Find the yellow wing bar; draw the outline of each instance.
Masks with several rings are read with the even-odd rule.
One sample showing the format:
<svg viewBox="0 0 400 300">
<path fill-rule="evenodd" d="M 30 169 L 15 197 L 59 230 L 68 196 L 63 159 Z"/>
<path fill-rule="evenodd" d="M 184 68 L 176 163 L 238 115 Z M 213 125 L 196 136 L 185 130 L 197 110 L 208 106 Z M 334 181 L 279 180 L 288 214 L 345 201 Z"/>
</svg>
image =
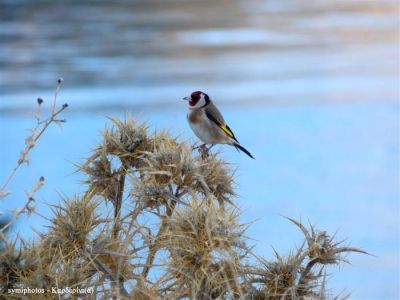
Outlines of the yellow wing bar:
<svg viewBox="0 0 400 300">
<path fill-rule="evenodd" d="M 221 129 L 231 137 L 234 138 L 234 134 L 233 133 L 230 129 L 230 128 L 225 125 L 221 124 L 220 127 Z"/>
<path fill-rule="evenodd" d="M 206 110 L 206 116 L 220 128 L 230 137 L 234 139 L 237 143 L 238 141 L 232 131 L 229 127 L 228 125 L 221 124 L 213 115 Z"/>
</svg>

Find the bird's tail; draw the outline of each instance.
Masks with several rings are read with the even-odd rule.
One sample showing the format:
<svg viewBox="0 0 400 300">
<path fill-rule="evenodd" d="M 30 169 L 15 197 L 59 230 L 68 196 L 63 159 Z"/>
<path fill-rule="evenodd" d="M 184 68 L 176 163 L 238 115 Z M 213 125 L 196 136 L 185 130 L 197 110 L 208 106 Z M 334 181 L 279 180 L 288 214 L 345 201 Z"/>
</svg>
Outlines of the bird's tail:
<svg viewBox="0 0 400 300">
<path fill-rule="evenodd" d="M 235 148 L 240 150 L 246 154 L 253 159 L 255 159 L 250 152 L 238 143 L 234 143 L 233 145 Z"/>
</svg>

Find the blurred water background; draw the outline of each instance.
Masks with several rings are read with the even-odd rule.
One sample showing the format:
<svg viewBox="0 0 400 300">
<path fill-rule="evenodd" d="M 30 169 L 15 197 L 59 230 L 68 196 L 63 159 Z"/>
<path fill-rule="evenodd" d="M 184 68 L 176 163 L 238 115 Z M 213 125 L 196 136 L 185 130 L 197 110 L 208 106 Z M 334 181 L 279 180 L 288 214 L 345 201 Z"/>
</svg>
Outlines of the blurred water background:
<svg viewBox="0 0 400 300">
<path fill-rule="evenodd" d="M 61 76 L 65 79 L 59 100 L 70 105 L 65 115 L 67 122 L 61 129 L 56 126 L 49 129 L 32 153 L 29 167 L 24 166 L 8 188 L 14 193 L 0 204 L 2 211 L 22 206 L 26 200 L 22 189 L 28 189 L 42 174 L 48 181 L 36 198 L 53 203 L 59 201 L 59 194 L 69 196 L 85 191 L 73 164 L 81 162 L 100 139 L 98 134 L 107 122 L 104 115 L 123 116 L 127 111 L 146 120 L 156 128 L 168 128 L 174 133 L 195 139 L 186 122 L 186 107 L 181 98 L 196 90 L 206 91 L 221 109 L 237 137 L 256 156 L 256 162 L 228 147 L 220 147 L 222 154 L 238 168 L 239 204 L 243 211 L 242 222 L 257 220 L 248 230 L 248 235 L 258 240 L 255 252 L 268 258 L 273 258 L 272 246 L 283 254 L 300 243 L 302 233 L 280 215 L 303 219 L 339 236 L 376 256 L 350 255 L 351 265 L 330 269 L 329 286 L 333 295 L 344 290 L 352 294 L 351 299 L 399 299 L 399 89 L 398 6 L 395 0 L 324 1 L 320 0 L 213 1 L 154 0 L 130 1 L 3 1 L 0 8 L 0 183 L 11 171 L 23 147 L 27 129 L 34 126 L 32 115 L 39 95 L 50 105 L 56 79 Z M 44 219 L 34 214 L 31 218 L 22 217 L 12 230 L 29 239 L 35 236 L 32 228 L 43 229 Z M 49 208 L 39 201 L 36 210 L 49 217 Z"/>
</svg>

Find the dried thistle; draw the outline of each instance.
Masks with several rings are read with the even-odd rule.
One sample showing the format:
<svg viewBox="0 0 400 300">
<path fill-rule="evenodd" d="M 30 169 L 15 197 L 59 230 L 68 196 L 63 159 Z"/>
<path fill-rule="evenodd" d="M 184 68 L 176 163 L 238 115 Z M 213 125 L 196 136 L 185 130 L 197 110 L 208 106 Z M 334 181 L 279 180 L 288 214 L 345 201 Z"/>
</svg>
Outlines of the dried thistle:
<svg viewBox="0 0 400 300">
<path fill-rule="evenodd" d="M 55 255 L 59 252 L 65 259 L 72 258 L 81 255 L 80 251 L 86 248 L 90 241 L 90 235 L 93 231 L 100 223 L 99 217 L 96 212 L 96 210 L 99 204 L 94 198 L 85 197 L 82 199 L 77 198 L 69 199 L 62 199 L 62 203 L 59 205 L 52 205 L 54 216 L 49 227 L 48 233 L 42 235 L 42 240 L 50 255 Z"/>
<path fill-rule="evenodd" d="M 89 175 L 89 176 L 85 183 L 89 185 L 91 193 L 99 195 L 113 202 L 117 196 L 120 190 L 120 184 L 119 177 L 120 173 L 116 170 L 113 170 L 109 157 L 104 153 L 95 152 L 87 161 L 87 162 L 80 167 L 81 171 L 82 171 Z"/>
<path fill-rule="evenodd" d="M 350 252 L 367 253 L 359 249 L 350 247 L 343 247 L 341 242 L 337 242 L 324 231 L 317 230 L 312 226 L 308 229 L 298 221 L 288 218 L 292 222 L 298 226 L 303 232 L 305 239 L 303 244 L 294 254 L 290 254 L 286 257 L 282 257 L 275 251 L 276 259 L 272 261 L 257 257 L 262 266 L 249 270 L 248 274 L 254 274 L 250 280 L 251 284 L 257 284 L 258 289 L 250 289 L 255 299 L 311 299 L 320 300 L 325 299 L 326 295 L 325 288 L 325 279 L 326 281 L 325 269 L 328 265 L 335 264 L 345 261 L 341 254 Z"/>
<path fill-rule="evenodd" d="M 186 296 L 196 299 L 214 299 L 226 295 L 230 290 L 232 294 L 239 294 L 238 286 L 239 274 L 241 274 L 240 249 L 243 228 L 237 222 L 237 215 L 232 211 L 226 212 L 216 207 L 212 201 L 193 201 L 189 207 L 175 211 L 174 215 L 167 220 L 168 227 L 162 237 L 162 244 L 170 254 L 170 259 L 168 263 L 169 270 L 174 277 L 176 286 L 185 291 Z"/>
<path fill-rule="evenodd" d="M 180 187 L 190 184 L 192 173 L 196 167 L 190 148 L 185 143 L 179 144 L 176 139 L 169 136 L 165 133 L 161 134 L 156 134 L 152 140 L 155 150 L 145 152 L 143 158 L 143 166 L 141 170 L 142 173 L 146 173 L 148 179 L 154 181 L 156 184 L 163 185 L 170 183 Z"/>
<path fill-rule="evenodd" d="M 124 121 L 112 118 L 109 118 L 112 122 L 114 126 L 110 129 L 106 129 L 103 134 L 103 138 L 104 142 L 102 146 L 102 151 L 110 155 L 113 155 L 119 157 L 123 165 L 130 166 L 135 166 L 138 161 L 138 156 L 140 152 L 148 150 L 151 144 L 147 136 L 147 124 L 139 124 L 128 115 Z"/>
<path fill-rule="evenodd" d="M 208 158 L 199 163 L 199 167 L 195 176 L 193 183 L 194 188 L 198 191 L 205 195 L 211 194 L 214 195 L 221 205 L 227 202 L 231 204 L 232 197 L 236 196 L 233 188 L 234 180 L 234 175 L 231 169 L 229 169 L 228 164 L 217 156 L 217 154 L 211 154 Z"/>
<path fill-rule="evenodd" d="M 0 248 L 0 299 L 9 296 L 6 291 L 8 287 L 41 287 L 48 289 L 55 287 L 91 287 L 94 291 L 92 295 L 76 294 L 69 298 L 160 299 L 317 299 L 326 299 L 326 266 L 344 261 L 343 254 L 350 252 L 366 253 L 361 250 L 343 246 L 326 232 L 304 227 L 301 223 L 291 219 L 304 233 L 305 241 L 300 248 L 286 256 L 277 255 L 271 260 L 258 257 L 258 265 L 244 264 L 251 250 L 246 246 L 244 234 L 245 226 L 238 223 L 238 211 L 232 206 L 224 207 L 227 202 L 233 204 L 234 192 L 234 175 L 228 164 L 213 153 L 205 158 L 193 153 L 191 147 L 165 131 L 149 133 L 147 127 L 128 116 L 123 120 L 111 119 L 113 126 L 103 132 L 103 140 L 79 169 L 87 175 L 86 183 L 88 188 L 84 196 L 61 201 L 59 205 L 53 205 L 53 213 L 47 232 L 40 232 L 38 241 L 29 245 L 25 242 L 10 243 L 1 235 L 4 241 Z M 34 203 L 33 193 L 45 182 L 41 179 L 28 194 Z M 100 205 L 106 201 L 112 201 L 114 213 L 105 205 Z M 51 294 L 45 294 L 44 298 L 52 298 Z M 163 261 L 163 269 L 158 269 Z"/>
<path fill-rule="evenodd" d="M 17 249 L 16 244 L 16 240 L 15 242 L 6 244 L 4 248 L 1 252 L 0 259 L 0 295 L 6 293 L 7 289 L 12 288 L 18 284 L 19 280 L 19 273 L 22 268 L 23 260 L 21 255 L 21 251 Z"/>
<path fill-rule="evenodd" d="M 167 205 L 170 201 L 175 199 L 175 197 L 169 188 L 165 185 L 161 185 L 155 184 L 151 182 L 143 182 L 138 180 L 137 178 L 133 177 L 132 182 L 132 188 L 130 193 L 136 203 L 144 208 L 153 208 Z"/>
<path fill-rule="evenodd" d="M 257 295 L 256 299 L 269 299 L 274 300 L 283 299 L 296 299 L 298 295 L 296 282 L 297 283 L 299 275 L 299 271 L 302 267 L 301 264 L 302 262 L 299 254 L 295 255 L 290 254 L 286 257 L 282 257 L 277 253 L 275 253 L 276 259 L 271 262 L 262 258 L 257 258 L 261 264 L 261 267 L 257 268 L 255 272 L 258 276 L 252 280 L 252 283 L 257 283 L 260 287 L 256 294 Z"/>
</svg>

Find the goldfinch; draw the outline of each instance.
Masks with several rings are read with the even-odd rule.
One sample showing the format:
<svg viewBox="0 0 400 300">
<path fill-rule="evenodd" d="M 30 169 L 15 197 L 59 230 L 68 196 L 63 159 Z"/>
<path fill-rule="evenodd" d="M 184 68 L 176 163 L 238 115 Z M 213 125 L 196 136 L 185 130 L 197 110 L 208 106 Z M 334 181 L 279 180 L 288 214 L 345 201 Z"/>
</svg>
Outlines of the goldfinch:
<svg viewBox="0 0 400 300">
<path fill-rule="evenodd" d="M 188 101 L 188 105 L 189 111 L 187 117 L 190 126 L 195 134 L 204 144 L 200 146 L 205 148 L 207 152 L 216 144 L 226 144 L 231 145 L 242 151 L 250 157 L 254 159 L 251 153 L 242 146 L 240 144 L 232 131 L 226 123 L 223 117 L 217 107 L 213 103 L 208 95 L 200 91 L 194 91 L 189 98 L 188 96 L 182 99 Z M 206 147 L 207 143 L 211 145 L 208 149 Z"/>
</svg>

